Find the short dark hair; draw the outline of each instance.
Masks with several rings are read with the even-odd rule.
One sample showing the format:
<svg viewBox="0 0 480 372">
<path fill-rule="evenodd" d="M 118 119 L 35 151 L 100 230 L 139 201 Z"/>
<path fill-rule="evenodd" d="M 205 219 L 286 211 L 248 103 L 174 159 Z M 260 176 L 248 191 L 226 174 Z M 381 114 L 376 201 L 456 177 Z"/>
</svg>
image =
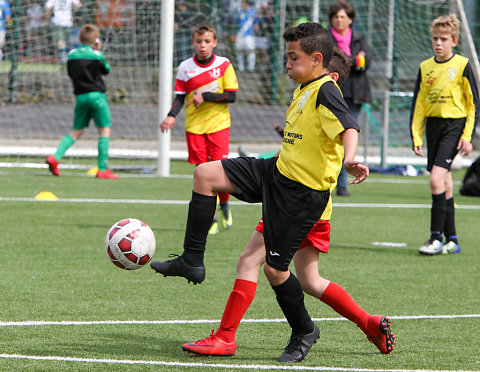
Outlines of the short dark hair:
<svg viewBox="0 0 480 372">
<path fill-rule="evenodd" d="M 192 37 L 196 34 L 202 35 L 203 33 L 208 32 L 212 32 L 215 40 L 216 38 L 216 29 L 211 25 L 207 23 L 200 23 L 194 27 L 194 29 L 192 33 Z"/>
<path fill-rule="evenodd" d="M 299 41 L 300 47 L 302 51 L 309 55 L 316 51 L 320 52 L 323 56 L 323 67 L 327 68 L 328 65 L 332 57 L 333 51 L 333 42 L 329 32 L 321 25 L 315 22 L 306 22 L 292 28 L 288 29 L 284 32 L 283 37 L 286 42 L 292 42 Z"/>
<path fill-rule="evenodd" d="M 351 70 L 351 66 L 352 64 L 349 57 L 347 56 L 345 52 L 341 50 L 336 46 L 333 51 L 333 54 L 327 69 L 330 73 L 335 72 L 339 75 L 338 76 L 337 84 L 340 86 L 344 83 L 349 74 Z"/>
<path fill-rule="evenodd" d="M 340 0 L 333 3 L 330 6 L 329 15 L 329 19 L 330 23 L 332 19 L 342 8 L 346 13 L 348 17 L 352 20 L 352 25 L 354 21 L 356 14 L 354 6 L 348 2 L 344 0 Z"/>
</svg>

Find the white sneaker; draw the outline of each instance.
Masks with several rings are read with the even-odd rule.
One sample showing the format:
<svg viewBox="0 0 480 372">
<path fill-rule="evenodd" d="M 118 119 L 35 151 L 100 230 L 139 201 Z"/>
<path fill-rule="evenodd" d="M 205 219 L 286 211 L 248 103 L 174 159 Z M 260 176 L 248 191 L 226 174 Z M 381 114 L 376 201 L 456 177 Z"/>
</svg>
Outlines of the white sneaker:
<svg viewBox="0 0 480 372">
<path fill-rule="evenodd" d="M 429 240 L 419 249 L 419 253 L 425 255 L 435 255 L 442 254 L 443 252 L 443 243 L 440 241 L 435 239 L 433 240 Z"/>
<path fill-rule="evenodd" d="M 455 241 L 449 241 L 443 245 L 443 253 L 446 254 L 456 254 L 461 252 L 461 248 L 459 244 L 454 242 Z"/>
</svg>

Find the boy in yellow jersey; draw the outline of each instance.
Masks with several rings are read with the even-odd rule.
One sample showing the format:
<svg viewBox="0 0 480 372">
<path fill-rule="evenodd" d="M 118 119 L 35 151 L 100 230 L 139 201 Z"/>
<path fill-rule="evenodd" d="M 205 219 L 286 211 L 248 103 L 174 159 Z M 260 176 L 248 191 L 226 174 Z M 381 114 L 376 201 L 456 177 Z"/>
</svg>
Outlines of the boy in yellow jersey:
<svg viewBox="0 0 480 372">
<path fill-rule="evenodd" d="M 205 163 L 197 167 L 194 173 L 194 186 L 188 212 L 183 254 L 169 261 L 151 263 L 152 268 L 165 276 L 181 276 L 195 283 L 201 283 L 205 277 L 205 269 L 203 261 L 207 234 L 215 209 L 217 191 L 226 191 L 246 202 L 262 202 L 266 258 L 264 272 L 276 295 L 277 301 L 293 331 L 288 345 L 278 360 L 284 362 L 299 362 L 303 359 L 319 336 L 319 329 L 310 317 L 305 307 L 302 289 L 298 280 L 288 269 L 291 260 L 304 239 L 321 216 L 329 200 L 331 187 L 335 182 L 341 167 L 343 154 L 345 169 L 356 178 L 351 183 L 361 183 L 368 175 L 368 168 L 354 160 L 358 139 L 358 125 L 348 109 L 339 89 L 328 74 L 327 67 L 333 53 L 333 43 L 327 30 L 317 23 L 309 22 L 287 30 L 283 36 L 286 42 L 288 76 L 301 85 L 295 91 L 292 102 L 286 116 L 286 129 L 279 157 L 270 159 L 238 158 Z"/>
<path fill-rule="evenodd" d="M 471 137 L 479 118 L 479 107 L 478 92 L 473 72 L 468 58 L 453 53 L 452 49 L 457 45 L 459 36 L 459 22 L 455 14 L 436 18 L 431 25 L 432 45 L 435 55 L 421 63 L 414 92 L 410 120 L 413 149 L 416 155 L 423 156 L 422 149 L 424 130 L 426 134 L 428 157 L 427 168 L 430 173 L 430 184 L 432 200 L 430 228 L 431 234 L 429 239 L 419 250 L 419 254 L 434 255 L 445 253 L 460 253 L 460 247 L 456 233 L 454 210 L 453 185 L 450 169 L 454 158 L 459 151 L 466 156 L 472 151 Z"/>
<path fill-rule="evenodd" d="M 304 292 L 317 298 L 331 307 L 338 313 L 358 325 L 366 334 L 369 340 L 374 343 L 382 353 L 392 353 L 394 346 L 394 335 L 390 331 L 389 319 L 378 315 L 370 315 L 358 305 L 343 287 L 320 276 L 318 271 L 319 253 L 328 253 L 330 242 L 330 225 L 329 221 L 332 211 L 332 202 L 331 197 L 320 219 L 314 226 L 302 243 L 295 254 L 293 259 L 297 275 Z M 263 220 L 261 220 L 254 231 L 238 261 L 236 280 L 223 314 L 220 326 L 217 331 L 207 338 L 182 345 L 183 349 L 196 355 L 219 356 L 233 356 L 236 351 L 235 335 L 241 320 L 253 300 L 256 290 L 259 270 L 265 261 L 265 246 L 263 238 Z M 348 75 L 351 63 L 349 59 L 343 51 L 336 48 L 328 67 L 329 73 L 333 80 L 340 86 Z M 336 187 L 333 183 L 331 191 Z"/>
<path fill-rule="evenodd" d="M 228 158 L 229 150 L 229 140 L 230 116 L 228 104 L 235 102 L 238 84 L 235 72 L 231 63 L 227 58 L 215 55 L 212 50 L 217 46 L 216 30 L 213 26 L 204 23 L 196 26 L 193 32 L 192 39 L 195 49 L 196 55 L 181 62 L 178 69 L 175 85 L 176 98 L 168 115 L 160 125 L 162 133 L 172 128 L 178 114 L 186 99 L 185 118 L 185 126 L 188 151 L 188 161 L 196 165 L 211 161 L 219 160 Z M 232 226 L 232 217 L 228 202 L 229 194 L 225 192 L 218 192 L 223 228 L 227 229 Z M 218 222 L 215 217 L 210 230 L 211 235 L 219 232 Z"/>
</svg>

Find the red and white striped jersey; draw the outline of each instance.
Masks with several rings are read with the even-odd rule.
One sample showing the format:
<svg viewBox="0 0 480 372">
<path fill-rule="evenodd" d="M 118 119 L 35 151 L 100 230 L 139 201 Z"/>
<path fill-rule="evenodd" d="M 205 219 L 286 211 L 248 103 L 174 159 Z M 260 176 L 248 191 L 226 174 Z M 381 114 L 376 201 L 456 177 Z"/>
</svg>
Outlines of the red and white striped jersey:
<svg viewBox="0 0 480 372">
<path fill-rule="evenodd" d="M 182 62 L 179 66 L 177 73 L 175 85 L 175 94 L 186 94 L 186 103 L 188 103 L 194 94 L 199 94 L 204 92 L 221 93 L 228 91 L 238 91 L 238 81 L 233 66 L 228 58 L 213 55 L 211 63 L 207 65 L 200 65 L 193 56 Z M 227 103 L 222 103 L 206 101 L 197 109 L 193 104 L 186 105 L 185 110 L 185 127 L 187 132 L 198 134 L 214 133 L 230 127 L 230 115 Z"/>
</svg>

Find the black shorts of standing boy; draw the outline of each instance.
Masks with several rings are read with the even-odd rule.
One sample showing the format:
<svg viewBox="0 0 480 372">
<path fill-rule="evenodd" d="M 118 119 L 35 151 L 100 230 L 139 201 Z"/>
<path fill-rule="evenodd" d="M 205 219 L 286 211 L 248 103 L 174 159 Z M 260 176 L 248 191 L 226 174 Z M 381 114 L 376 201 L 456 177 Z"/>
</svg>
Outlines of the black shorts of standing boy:
<svg viewBox="0 0 480 372">
<path fill-rule="evenodd" d="M 457 145 L 465 126 L 466 118 L 446 118 L 428 117 L 426 121 L 426 133 L 428 160 L 427 170 L 431 171 L 434 165 L 450 170 L 454 159 L 458 152 Z"/>
<path fill-rule="evenodd" d="M 321 216 L 329 200 L 329 190 L 323 191 L 314 190 L 302 184 L 292 180 L 280 174 L 276 165 L 277 157 L 267 159 L 245 158 L 222 159 L 222 165 L 228 178 L 238 192 L 231 194 L 239 199 L 251 203 L 262 202 L 262 208 L 264 228 L 264 235 L 266 254 L 266 262 L 272 267 L 281 271 L 286 271 L 296 251 L 308 233 Z"/>
</svg>

